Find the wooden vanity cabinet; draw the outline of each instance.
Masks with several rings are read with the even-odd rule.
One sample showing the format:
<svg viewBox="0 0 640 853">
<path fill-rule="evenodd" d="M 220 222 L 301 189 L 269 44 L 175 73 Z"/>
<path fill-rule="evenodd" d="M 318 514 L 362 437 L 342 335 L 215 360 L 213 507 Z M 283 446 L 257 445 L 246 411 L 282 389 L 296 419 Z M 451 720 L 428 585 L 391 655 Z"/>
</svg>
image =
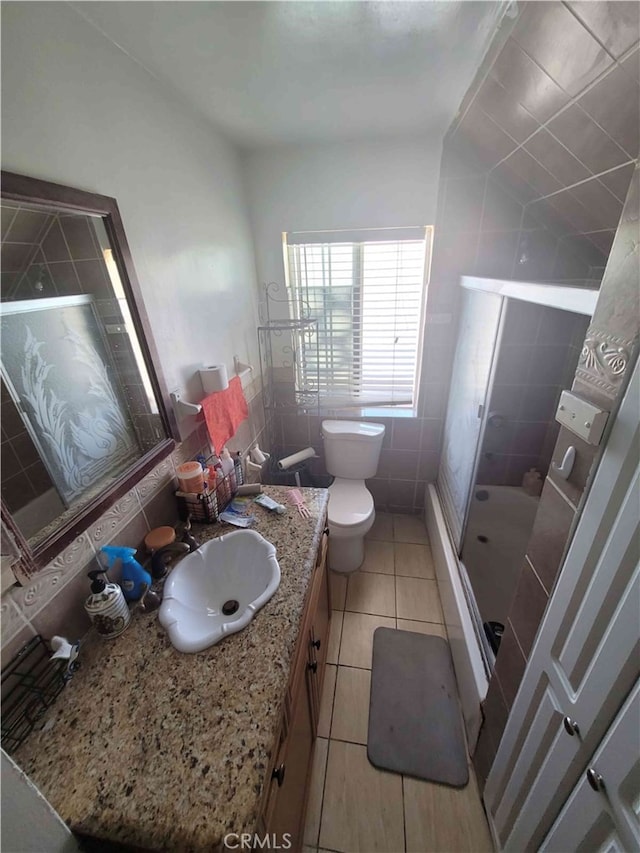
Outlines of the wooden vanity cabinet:
<svg viewBox="0 0 640 853">
<path fill-rule="evenodd" d="M 291 676 L 284 702 L 278 744 L 268 771 L 258 828 L 258 835 L 274 834 L 278 843 L 283 845 L 285 833 L 289 833 L 292 851 L 302 850 L 305 814 L 326 658 L 331 610 L 327 564 L 327 531 L 322 538 L 313 575 L 311 579 Z"/>
</svg>

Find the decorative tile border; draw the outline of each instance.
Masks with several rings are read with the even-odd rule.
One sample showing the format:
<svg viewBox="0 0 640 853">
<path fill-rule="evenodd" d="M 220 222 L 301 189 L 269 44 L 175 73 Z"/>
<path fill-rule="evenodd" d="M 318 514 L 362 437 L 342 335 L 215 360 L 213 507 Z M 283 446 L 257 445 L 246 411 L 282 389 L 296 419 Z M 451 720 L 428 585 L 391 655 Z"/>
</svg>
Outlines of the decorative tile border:
<svg viewBox="0 0 640 853">
<path fill-rule="evenodd" d="M 97 552 L 102 545 L 108 544 L 118 530 L 126 524 L 142 508 L 135 488 L 127 493 L 106 511 L 96 523 L 89 528 L 88 533 L 91 543 Z"/>
<path fill-rule="evenodd" d="M 12 640 L 23 628 L 28 627 L 28 622 L 23 616 L 20 610 L 11 597 L 10 592 L 3 596 L 0 606 L 1 640 L 3 646 Z"/>
<path fill-rule="evenodd" d="M 589 328 L 580 357 L 576 375 L 584 381 L 593 385 L 608 395 L 615 399 L 629 364 L 633 343 L 609 333 Z"/>
<path fill-rule="evenodd" d="M 72 543 L 51 563 L 32 577 L 26 585 L 12 588 L 8 596 L 26 619 L 32 618 L 58 594 L 65 585 L 95 557 L 95 551 L 89 535 L 85 532 Z"/>
<path fill-rule="evenodd" d="M 148 474 L 134 487 L 142 506 L 151 499 L 163 488 L 170 482 L 175 481 L 175 471 L 172 458 L 169 457 L 162 462 L 152 471 Z"/>
</svg>

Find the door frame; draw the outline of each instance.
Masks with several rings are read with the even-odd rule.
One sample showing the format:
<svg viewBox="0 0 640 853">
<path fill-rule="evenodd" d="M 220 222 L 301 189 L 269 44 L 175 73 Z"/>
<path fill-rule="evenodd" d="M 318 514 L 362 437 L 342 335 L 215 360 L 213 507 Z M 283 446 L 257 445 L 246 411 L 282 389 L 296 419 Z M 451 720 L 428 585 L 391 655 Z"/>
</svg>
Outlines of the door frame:
<svg viewBox="0 0 640 853">
<path fill-rule="evenodd" d="M 630 480 L 629 471 L 634 471 L 638 465 L 638 434 L 640 430 L 640 364 L 636 361 L 619 408 L 612 421 L 604 451 L 581 515 L 539 629 L 496 756 L 488 776 L 483 795 L 490 827 L 496 849 L 501 849 L 493 817 L 499 790 L 513 758 L 513 750 L 518 742 L 521 728 L 520 722 L 530 703 L 537 684 L 537 673 L 540 667 L 539 657 L 544 651 L 543 647 L 550 632 L 555 631 L 554 621 L 556 617 L 554 603 L 573 595 L 583 568 L 595 543 L 605 541 L 615 524 L 618 515 L 612 516 L 616 506 L 620 506 L 628 489 Z M 617 708 L 625 701 L 626 693 L 621 691 L 620 695 L 609 698 L 618 700 Z"/>
</svg>

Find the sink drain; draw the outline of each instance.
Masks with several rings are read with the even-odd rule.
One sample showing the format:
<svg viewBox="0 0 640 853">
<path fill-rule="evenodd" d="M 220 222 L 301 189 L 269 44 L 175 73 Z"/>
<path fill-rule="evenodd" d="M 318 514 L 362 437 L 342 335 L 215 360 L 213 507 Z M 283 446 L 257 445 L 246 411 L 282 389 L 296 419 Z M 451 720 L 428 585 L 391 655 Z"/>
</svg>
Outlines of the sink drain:
<svg viewBox="0 0 640 853">
<path fill-rule="evenodd" d="M 235 613 L 239 608 L 239 602 L 236 600 L 227 600 L 222 606 L 222 613 L 225 615 L 231 615 Z"/>
</svg>

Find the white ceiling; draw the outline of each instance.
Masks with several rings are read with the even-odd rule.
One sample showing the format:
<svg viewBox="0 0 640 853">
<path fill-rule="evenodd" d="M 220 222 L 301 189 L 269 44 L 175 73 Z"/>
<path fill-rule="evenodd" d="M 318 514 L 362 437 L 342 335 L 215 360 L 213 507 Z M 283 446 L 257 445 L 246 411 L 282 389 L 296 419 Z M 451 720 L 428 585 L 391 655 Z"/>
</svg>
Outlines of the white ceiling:
<svg viewBox="0 0 640 853">
<path fill-rule="evenodd" d="M 73 7 L 141 65 L 174 90 L 239 145 L 250 148 L 287 143 L 330 141 L 402 134 L 431 133 L 442 135 L 452 120 L 497 27 L 505 4 L 496 0 L 473 2 L 418 0 L 414 2 L 300 2 L 206 2 L 73 2 Z"/>
</svg>

